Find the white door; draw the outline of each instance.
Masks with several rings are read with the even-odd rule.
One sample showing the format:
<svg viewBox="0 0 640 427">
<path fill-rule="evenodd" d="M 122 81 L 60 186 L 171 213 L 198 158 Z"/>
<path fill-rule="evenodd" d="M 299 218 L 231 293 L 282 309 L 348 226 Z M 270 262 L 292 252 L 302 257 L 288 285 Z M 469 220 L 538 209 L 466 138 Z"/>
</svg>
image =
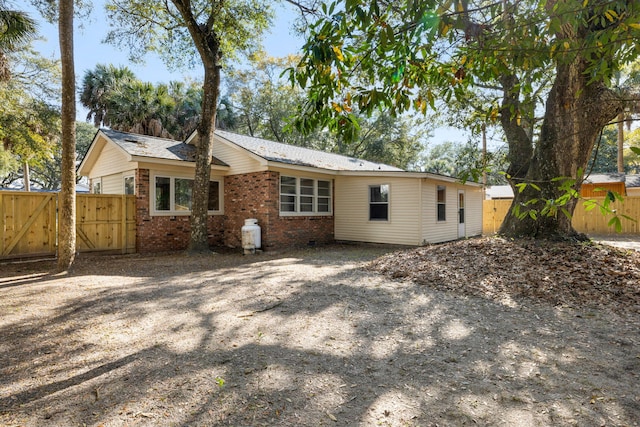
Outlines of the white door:
<svg viewBox="0 0 640 427">
<path fill-rule="evenodd" d="M 464 190 L 459 190 L 458 193 L 458 238 L 462 238 L 466 237 L 465 218 L 465 194 Z"/>
</svg>

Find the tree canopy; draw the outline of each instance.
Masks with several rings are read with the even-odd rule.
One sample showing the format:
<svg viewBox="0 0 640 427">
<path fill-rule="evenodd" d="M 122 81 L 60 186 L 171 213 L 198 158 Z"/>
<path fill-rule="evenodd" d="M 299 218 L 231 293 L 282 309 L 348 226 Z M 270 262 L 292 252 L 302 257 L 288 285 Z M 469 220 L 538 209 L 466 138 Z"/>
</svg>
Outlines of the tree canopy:
<svg viewBox="0 0 640 427">
<path fill-rule="evenodd" d="M 371 116 L 359 115 L 361 130 L 355 140 L 347 141 L 343 136 L 320 128 L 308 133 L 302 133 L 293 126 L 296 111 L 304 104 L 307 97 L 306 92 L 300 88 L 289 84 L 282 76 L 283 70 L 295 64 L 297 57 L 277 58 L 269 57 L 263 51 L 251 56 L 249 65 L 245 68 L 231 70 L 226 81 L 228 106 L 226 108 L 232 111 L 235 119 L 233 123 L 227 125 L 227 129 L 253 136 L 269 139 L 289 144 L 390 164 L 401 168 L 417 170 L 419 157 L 425 146 L 432 129 L 431 121 L 424 117 L 404 115 L 400 117 L 393 117 L 385 112 L 376 112 Z"/>
<path fill-rule="evenodd" d="M 310 90 L 309 100 L 298 123 L 300 129 L 310 129 L 319 124 L 326 124 L 348 135 L 357 129 L 357 120 L 352 111 L 356 105 L 360 111 L 371 112 L 381 108 L 399 113 L 412 109 L 423 111 L 455 100 L 463 102 L 481 91 L 485 102 L 483 122 L 500 124 L 508 145 L 508 178 L 516 193 L 512 212 L 505 219 L 501 233 L 512 236 L 553 237 L 579 237 L 572 227 L 570 219 L 589 158 L 600 131 L 625 107 L 622 97 L 610 88 L 614 73 L 637 56 L 640 48 L 636 41 L 640 35 L 640 8 L 632 0 L 536 0 L 488 2 L 467 0 L 373 1 L 346 0 L 323 3 L 321 16 L 310 29 L 302 60 L 290 74 L 291 80 Z M 527 217 L 518 214 L 516 207 L 526 207 Z"/>
</svg>

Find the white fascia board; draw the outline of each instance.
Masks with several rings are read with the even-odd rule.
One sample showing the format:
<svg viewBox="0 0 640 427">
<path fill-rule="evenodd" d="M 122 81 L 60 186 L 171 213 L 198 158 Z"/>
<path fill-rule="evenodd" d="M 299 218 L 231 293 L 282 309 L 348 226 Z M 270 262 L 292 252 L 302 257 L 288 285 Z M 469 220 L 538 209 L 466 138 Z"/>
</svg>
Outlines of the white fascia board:
<svg viewBox="0 0 640 427">
<path fill-rule="evenodd" d="M 268 161 L 267 164 L 270 168 L 286 169 L 313 173 L 329 175 L 338 175 L 339 171 L 308 166 L 304 166 L 274 161 Z"/>
<path fill-rule="evenodd" d="M 477 187 L 482 187 L 482 184 L 469 181 L 464 183 L 458 178 L 422 172 L 394 171 L 344 171 L 342 170 L 337 172 L 337 175 L 346 176 L 360 176 L 383 177 L 405 178 L 424 179 L 429 179 L 437 181 L 448 182 Z"/>
</svg>

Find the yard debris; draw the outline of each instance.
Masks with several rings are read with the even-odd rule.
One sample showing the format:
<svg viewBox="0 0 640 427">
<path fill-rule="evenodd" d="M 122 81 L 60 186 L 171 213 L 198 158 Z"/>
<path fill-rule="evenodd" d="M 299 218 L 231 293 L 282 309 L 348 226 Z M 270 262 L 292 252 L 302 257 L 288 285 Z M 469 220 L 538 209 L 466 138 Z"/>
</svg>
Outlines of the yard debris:
<svg viewBox="0 0 640 427">
<path fill-rule="evenodd" d="M 533 300 L 559 306 L 578 308 L 605 307 L 617 312 L 640 313 L 640 253 L 589 242 L 574 243 L 533 240 L 510 240 L 498 237 L 485 237 L 417 248 L 413 250 L 395 252 L 381 257 L 369 263 L 367 267 L 393 278 L 410 280 L 420 284 L 467 295 L 478 296 L 506 303 L 516 300 Z"/>
</svg>

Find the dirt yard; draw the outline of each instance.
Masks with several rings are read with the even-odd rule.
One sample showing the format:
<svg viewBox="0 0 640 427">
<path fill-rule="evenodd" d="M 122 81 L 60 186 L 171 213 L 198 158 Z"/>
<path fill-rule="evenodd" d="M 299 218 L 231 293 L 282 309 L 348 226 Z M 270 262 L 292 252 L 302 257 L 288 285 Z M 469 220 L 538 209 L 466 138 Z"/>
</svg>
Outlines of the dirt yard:
<svg viewBox="0 0 640 427">
<path fill-rule="evenodd" d="M 381 247 L 337 246 L 243 257 L 239 254 L 138 256 L 80 256 L 71 274 L 55 275 L 52 262 L 0 264 L 0 425 L 13 426 L 570 426 L 639 426 L 640 415 L 640 254 L 600 246 L 552 247 L 520 246 L 498 239 L 480 239 L 397 252 Z"/>
</svg>

